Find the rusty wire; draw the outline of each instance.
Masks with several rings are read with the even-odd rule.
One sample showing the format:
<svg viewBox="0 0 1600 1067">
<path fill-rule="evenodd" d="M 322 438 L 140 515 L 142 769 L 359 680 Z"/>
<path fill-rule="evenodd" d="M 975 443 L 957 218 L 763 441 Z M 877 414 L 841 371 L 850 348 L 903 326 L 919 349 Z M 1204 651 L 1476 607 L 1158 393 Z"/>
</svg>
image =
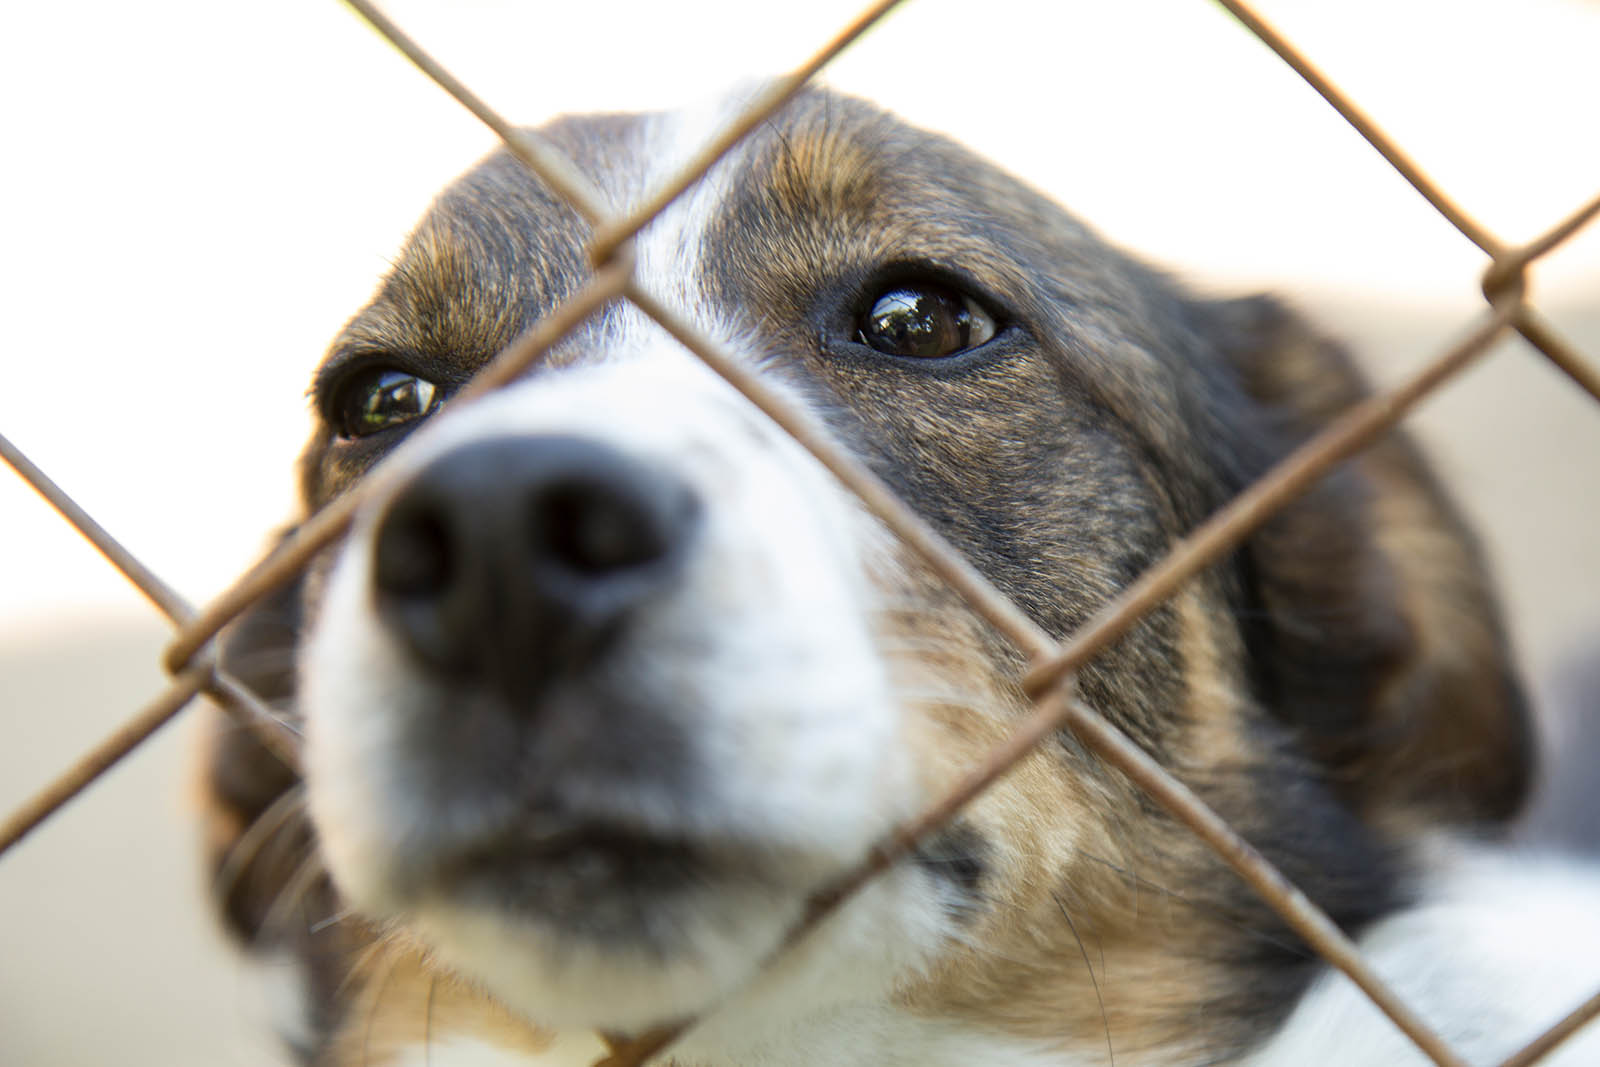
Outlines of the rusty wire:
<svg viewBox="0 0 1600 1067">
<path fill-rule="evenodd" d="M 1600 1015 L 1600 991 L 1570 1012 L 1550 1028 L 1519 1051 L 1502 1061 L 1497 1067 L 1530 1067 L 1554 1051 L 1558 1046 Z"/>
<path fill-rule="evenodd" d="M 6 437 L 0 435 L 0 458 L 6 462 L 159 610 L 176 625 L 194 617 L 194 608 L 172 587 L 134 555 Z M 148 710 L 132 718 L 22 810 L 34 811 L 34 824 L 8 818 L 5 832 L 0 832 L 0 854 L 45 817 L 125 756 L 167 720 L 151 721 Z M 247 688 L 212 664 L 207 667 L 200 688 L 243 721 L 270 750 L 292 768 L 298 765 L 298 731 L 265 705 Z M 185 678 L 179 677 L 171 689 L 151 706 L 161 706 L 188 686 Z M 176 704 L 167 717 L 177 713 L 198 691 L 193 691 Z M 56 795 L 54 804 L 39 804 L 45 796 Z M 80 772 L 93 771 L 80 779 Z"/>
<path fill-rule="evenodd" d="M 879 0 L 860 14 L 812 56 L 788 74 L 767 84 L 737 118 L 718 133 L 676 174 L 627 215 L 599 226 L 591 241 L 591 260 L 598 265 L 606 261 L 620 244 L 633 236 L 705 175 L 718 160 L 785 104 L 847 47 L 889 14 L 903 0 Z"/>
<path fill-rule="evenodd" d="M 1469 333 L 1395 387 L 1356 404 L 1186 538 L 1059 646 L 888 489 L 762 381 L 637 283 L 626 243 L 749 133 L 783 106 L 818 70 L 897 5 L 898 0 L 879 0 L 793 72 L 775 81 L 656 192 L 626 214 L 616 216 L 589 180 L 539 136 L 510 125 L 366 0 L 344 0 L 420 68 L 498 134 L 512 152 L 591 223 L 595 274 L 578 293 L 533 326 L 479 374 L 452 404 L 458 405 L 521 374 L 571 330 L 612 299 L 629 299 L 805 446 L 984 618 L 1029 657 L 1024 686 L 1036 709 L 946 796 L 879 842 L 860 865 L 814 895 L 780 954 L 1052 734 L 1066 727 L 1208 843 L 1329 962 L 1347 974 L 1436 1063 L 1450 1067 L 1463 1063 L 1370 969 L 1337 926 L 1186 787 L 1074 694 L 1073 673 L 1339 462 L 1369 445 L 1471 363 L 1510 328 L 1515 330 L 1598 401 L 1600 374 L 1527 303 L 1525 269 L 1600 214 L 1600 196 L 1526 245 L 1508 247 L 1459 207 L 1362 111 L 1283 37 L 1239 0 L 1221 0 L 1222 5 L 1322 95 L 1444 217 L 1491 258 L 1482 283 L 1489 313 Z M 0 854 L 204 691 L 239 710 L 292 766 L 294 738 L 275 715 L 213 664 L 206 647 L 221 628 L 270 591 L 293 579 L 314 556 L 346 533 L 360 503 L 382 481 L 382 468 L 363 486 L 322 509 L 274 552 L 198 613 L 88 516 L 2 437 L 0 457 L 8 461 L 180 628 L 164 657 L 174 680 L 165 693 L 0 825 Z M 613 1038 L 605 1067 L 637 1067 L 663 1052 L 699 1020 L 686 1020 L 631 1039 Z M 1501 1065 L 1529 1067 L 1600 1013 L 1599 992 Z"/>
<path fill-rule="evenodd" d="M 1399 173 L 1452 225 L 1491 258 L 1503 252 L 1503 244 L 1450 199 L 1392 139 L 1302 53 L 1242 0 L 1217 0 L 1221 5 L 1320 95 Z"/>
<path fill-rule="evenodd" d="M 10 848 L 173 718 L 205 687 L 208 673 L 206 665 L 200 664 L 181 673 L 172 686 L 119 728 L 100 745 L 82 757 L 0 823 L 0 854 Z"/>
</svg>

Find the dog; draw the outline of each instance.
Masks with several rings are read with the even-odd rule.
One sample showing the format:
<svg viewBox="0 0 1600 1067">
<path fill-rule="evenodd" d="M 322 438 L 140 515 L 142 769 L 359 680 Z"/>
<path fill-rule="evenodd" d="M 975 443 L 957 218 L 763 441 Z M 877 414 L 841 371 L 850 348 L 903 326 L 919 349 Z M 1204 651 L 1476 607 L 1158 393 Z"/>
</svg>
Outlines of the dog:
<svg viewBox="0 0 1600 1067">
<path fill-rule="evenodd" d="M 372 299 L 334 340 L 311 389 L 317 426 L 299 465 L 307 514 L 378 475 L 346 541 L 224 635 L 223 664 L 305 727 L 304 783 L 241 730 L 217 730 L 207 769 L 209 847 L 226 924 L 280 980 L 287 1043 L 306 1064 L 590 1063 L 605 1052 L 600 1039 L 702 1016 L 667 1055 L 689 1065 L 1281 1065 L 1422 1063 L 1421 1054 L 1207 848 L 1067 731 L 1038 750 L 798 943 L 780 952 L 813 893 L 859 863 L 876 841 L 943 795 L 1027 713 L 1023 658 L 792 439 L 631 304 L 612 302 L 509 387 L 452 409 L 463 383 L 588 276 L 584 220 L 503 150 L 441 193 Z M 1203 299 L 1108 245 L 1047 199 L 946 139 L 908 127 L 866 103 L 812 88 L 736 148 L 637 237 L 636 274 L 875 473 L 1044 630 L 1063 639 L 1220 507 L 1368 391 L 1346 354 L 1276 299 Z M 1076 693 L 1219 812 L 1352 936 L 1427 1021 L 1472 1058 L 1508 1055 L 1600 985 L 1600 881 L 1576 864 L 1514 858 L 1497 843 L 1533 781 L 1532 728 L 1480 547 L 1412 442 L 1395 432 L 1330 474 L 1082 669 Z M 560 119 L 539 131 L 620 207 L 641 201 L 731 112 L 715 109 Z M 1593 1062 L 1594 1037 L 1547 1062 Z"/>
</svg>

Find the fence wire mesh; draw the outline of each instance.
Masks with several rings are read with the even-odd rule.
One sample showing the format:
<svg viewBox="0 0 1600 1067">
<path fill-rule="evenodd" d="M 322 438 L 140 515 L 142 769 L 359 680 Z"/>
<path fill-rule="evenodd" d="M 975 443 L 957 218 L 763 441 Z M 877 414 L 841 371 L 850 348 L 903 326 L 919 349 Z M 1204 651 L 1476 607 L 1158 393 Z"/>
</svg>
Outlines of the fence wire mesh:
<svg viewBox="0 0 1600 1067">
<path fill-rule="evenodd" d="M 1600 196 L 1585 203 L 1530 242 L 1509 244 L 1490 232 L 1444 193 L 1382 129 L 1290 43 L 1242 2 L 1218 2 L 1313 87 L 1431 206 L 1488 257 L 1481 281 L 1487 308 L 1462 336 L 1399 382 L 1352 408 L 1180 542 L 1063 643 L 1056 643 L 852 456 L 840 449 L 763 380 L 642 285 L 633 272 L 629 240 L 698 181 L 719 158 L 777 111 L 833 58 L 900 3 L 879 0 L 791 73 L 775 80 L 663 186 L 627 215 L 610 215 L 605 199 L 573 165 L 538 137 L 511 124 L 452 75 L 368 0 L 344 0 L 419 68 L 501 137 L 519 159 L 590 221 L 592 277 L 580 291 L 501 353 L 460 395 L 457 405 L 522 375 L 550 348 L 611 300 L 629 300 L 802 444 L 981 615 L 1027 656 L 1024 686 L 1036 709 L 945 798 L 880 841 L 858 867 L 818 893 L 777 954 L 787 951 L 870 880 L 889 868 L 1050 735 L 1067 728 L 1209 845 L 1329 963 L 1344 972 L 1435 1064 L 1457 1067 L 1465 1062 L 1375 973 L 1336 924 L 1190 790 L 1074 694 L 1075 672 L 1336 465 L 1391 429 L 1508 332 L 1516 332 L 1595 401 L 1600 401 L 1600 373 L 1530 303 L 1527 270 L 1600 214 Z M 163 662 L 173 681 L 144 709 L 0 824 L 2 854 L 203 693 L 242 719 L 292 767 L 297 762 L 298 732 L 216 666 L 208 649 L 213 638 L 244 610 L 297 576 L 315 555 L 343 535 L 362 500 L 380 488 L 381 472 L 304 523 L 286 542 L 214 600 L 197 611 L 91 518 L 2 436 L 0 455 L 90 541 L 177 629 Z M 614 1038 L 604 1067 L 635 1067 L 664 1055 L 699 1018 L 626 1039 Z M 1501 1065 L 1517 1067 L 1535 1063 L 1600 1013 L 1599 992 Z"/>
</svg>

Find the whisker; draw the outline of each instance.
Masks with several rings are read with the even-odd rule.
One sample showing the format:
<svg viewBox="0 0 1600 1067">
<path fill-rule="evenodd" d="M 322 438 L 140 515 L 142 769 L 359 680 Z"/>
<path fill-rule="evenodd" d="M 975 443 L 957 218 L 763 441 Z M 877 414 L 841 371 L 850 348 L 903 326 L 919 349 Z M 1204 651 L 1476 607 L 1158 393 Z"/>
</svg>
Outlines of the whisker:
<svg viewBox="0 0 1600 1067">
<path fill-rule="evenodd" d="M 894 693 L 904 704 L 917 707 L 964 711 L 989 718 L 993 714 L 977 697 L 958 688 L 928 685 L 914 687 L 896 686 Z"/>
<path fill-rule="evenodd" d="M 438 977 L 436 973 L 430 973 L 424 1009 L 424 1025 L 423 1040 L 425 1063 L 425 1067 L 431 1067 L 432 1061 L 432 1039 L 433 1015 L 435 996 L 438 984 Z"/>
<path fill-rule="evenodd" d="M 326 873 L 320 854 L 313 843 L 267 911 L 262 921 L 262 931 L 288 931 L 293 911 L 298 908 L 303 913 L 305 904 L 312 888 Z"/>
<path fill-rule="evenodd" d="M 349 988 L 351 983 L 371 968 L 380 955 L 392 948 L 389 941 L 380 935 L 376 935 L 351 963 L 335 989 L 335 996 L 342 996 Z"/>
<path fill-rule="evenodd" d="M 346 908 L 336 912 L 321 920 L 308 926 L 307 933 L 314 935 L 319 934 L 356 916 L 356 911 L 351 908 Z"/>
<path fill-rule="evenodd" d="M 383 999 L 393 978 L 399 967 L 399 956 L 391 955 L 387 960 L 381 976 L 373 990 L 364 1024 L 361 1051 L 361 1059 L 362 1067 L 371 1067 L 370 1055 L 371 1049 L 371 1040 Z"/>
<path fill-rule="evenodd" d="M 1116 1064 L 1108 1016 L 1097 977 L 1089 958 L 1086 948 L 1067 907 L 1058 895 L 1052 893 L 1051 895 L 1067 924 L 1078 946 L 1095 995 L 1104 1028 L 1109 1062 L 1112 1067 Z"/>
<path fill-rule="evenodd" d="M 244 870 L 257 858 L 269 840 L 298 816 L 303 816 L 305 809 L 305 788 L 303 783 L 298 783 L 277 797 L 238 837 L 218 867 L 212 883 L 212 892 L 219 899 L 225 898 L 235 887 Z"/>
</svg>

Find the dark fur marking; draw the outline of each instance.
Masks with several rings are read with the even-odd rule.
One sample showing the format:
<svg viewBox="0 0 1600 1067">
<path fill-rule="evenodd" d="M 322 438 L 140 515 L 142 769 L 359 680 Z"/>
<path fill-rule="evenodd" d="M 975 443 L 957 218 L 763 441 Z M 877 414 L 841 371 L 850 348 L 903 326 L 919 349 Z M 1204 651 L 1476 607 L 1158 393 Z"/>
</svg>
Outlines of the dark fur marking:
<svg viewBox="0 0 1600 1067">
<path fill-rule="evenodd" d="M 984 904 L 984 881 L 988 872 L 990 846 L 979 831 L 968 822 L 957 820 L 917 846 L 913 856 L 916 864 L 947 885 L 954 892 L 947 905 L 958 921 L 969 921 Z"/>
</svg>

